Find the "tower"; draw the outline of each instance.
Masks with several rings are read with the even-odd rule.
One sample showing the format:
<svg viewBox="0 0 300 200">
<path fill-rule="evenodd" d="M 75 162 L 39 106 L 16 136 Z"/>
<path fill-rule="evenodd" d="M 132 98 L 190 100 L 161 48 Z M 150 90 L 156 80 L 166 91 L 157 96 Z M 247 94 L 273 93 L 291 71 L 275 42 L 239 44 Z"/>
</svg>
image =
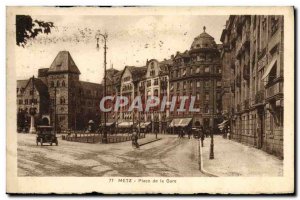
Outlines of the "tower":
<svg viewBox="0 0 300 200">
<path fill-rule="evenodd" d="M 60 51 L 52 63 L 48 71 L 48 83 L 49 93 L 51 101 L 50 106 L 50 112 L 52 120 L 52 124 L 56 129 L 57 131 L 66 130 L 72 127 L 74 122 L 76 113 L 76 89 L 79 84 L 79 78 L 80 72 L 70 54 L 68 51 Z"/>
</svg>

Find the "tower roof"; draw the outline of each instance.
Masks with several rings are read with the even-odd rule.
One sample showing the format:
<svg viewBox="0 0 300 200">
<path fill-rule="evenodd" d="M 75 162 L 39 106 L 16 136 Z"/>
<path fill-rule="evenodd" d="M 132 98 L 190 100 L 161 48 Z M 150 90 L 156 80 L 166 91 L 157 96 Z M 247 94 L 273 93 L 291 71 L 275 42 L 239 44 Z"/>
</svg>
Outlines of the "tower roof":
<svg viewBox="0 0 300 200">
<path fill-rule="evenodd" d="M 60 51 L 57 55 L 56 57 L 52 63 L 48 71 L 48 73 L 53 73 L 66 72 L 71 73 L 80 74 L 80 72 L 70 54 L 68 51 Z"/>
<path fill-rule="evenodd" d="M 194 40 L 191 46 L 191 49 L 209 48 L 217 48 L 216 42 L 215 41 L 213 37 L 207 33 L 206 32 L 206 28 L 204 25 L 203 30 L 203 32 L 198 36 L 195 38 L 194 39 Z"/>
</svg>

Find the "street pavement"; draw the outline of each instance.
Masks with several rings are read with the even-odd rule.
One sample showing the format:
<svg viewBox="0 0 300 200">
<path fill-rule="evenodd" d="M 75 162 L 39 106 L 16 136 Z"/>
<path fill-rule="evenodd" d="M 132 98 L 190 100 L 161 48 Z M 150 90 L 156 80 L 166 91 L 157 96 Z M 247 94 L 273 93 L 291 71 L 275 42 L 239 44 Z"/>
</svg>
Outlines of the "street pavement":
<svg viewBox="0 0 300 200">
<path fill-rule="evenodd" d="M 198 145 L 197 140 L 185 138 L 180 139 L 176 136 L 168 135 L 157 136 L 163 139 L 146 144 L 137 149 L 133 148 L 130 141 L 128 142 L 109 144 L 89 144 L 85 143 L 71 142 L 59 139 L 59 146 L 36 146 L 35 139 L 35 135 L 27 134 L 18 134 L 18 176 L 99 176 L 103 177 L 114 176 L 125 176 L 129 177 L 148 176 L 179 177 L 206 176 L 199 171 L 198 160 Z M 139 143 L 144 143 L 153 140 L 156 136 L 150 134 L 144 139 L 139 140 Z"/>
<path fill-rule="evenodd" d="M 210 152 L 210 145 L 211 139 L 206 137 L 204 141 L 203 154 L 203 166 L 205 170 L 218 176 L 245 176 L 249 177 L 252 176 L 282 176 L 283 170 L 283 160 L 282 160 L 259 149 L 252 147 L 227 139 L 222 138 L 222 136 L 214 136 L 214 159 L 210 160 L 209 158 Z"/>
</svg>

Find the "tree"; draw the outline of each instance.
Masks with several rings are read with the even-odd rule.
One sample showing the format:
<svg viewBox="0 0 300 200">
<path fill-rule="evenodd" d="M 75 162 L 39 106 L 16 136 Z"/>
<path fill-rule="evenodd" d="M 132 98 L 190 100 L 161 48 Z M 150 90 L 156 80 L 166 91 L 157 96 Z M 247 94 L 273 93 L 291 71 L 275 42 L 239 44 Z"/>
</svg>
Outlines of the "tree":
<svg viewBox="0 0 300 200">
<path fill-rule="evenodd" d="M 55 27 L 54 26 L 53 22 L 46 22 L 37 20 L 33 20 L 30 15 L 16 15 L 16 44 L 23 47 L 25 46 L 28 40 L 28 39 L 35 38 L 38 34 L 42 33 L 47 34 L 51 33 L 51 28 Z"/>
</svg>

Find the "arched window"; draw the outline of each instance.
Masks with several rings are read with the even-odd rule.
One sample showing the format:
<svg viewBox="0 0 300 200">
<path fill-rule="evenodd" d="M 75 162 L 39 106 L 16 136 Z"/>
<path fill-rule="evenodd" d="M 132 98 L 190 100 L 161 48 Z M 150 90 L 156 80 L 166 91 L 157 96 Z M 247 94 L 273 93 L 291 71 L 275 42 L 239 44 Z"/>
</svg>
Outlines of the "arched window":
<svg viewBox="0 0 300 200">
<path fill-rule="evenodd" d="M 65 98 L 63 97 L 61 97 L 60 102 L 61 104 L 65 104 Z"/>
<path fill-rule="evenodd" d="M 58 79 L 57 82 L 56 86 L 59 87 L 60 87 L 60 83 Z"/>
<path fill-rule="evenodd" d="M 62 83 L 62 87 L 65 87 L 65 81 L 63 79 Z"/>
<path fill-rule="evenodd" d="M 54 87 L 54 81 L 51 81 L 51 87 Z"/>
</svg>

